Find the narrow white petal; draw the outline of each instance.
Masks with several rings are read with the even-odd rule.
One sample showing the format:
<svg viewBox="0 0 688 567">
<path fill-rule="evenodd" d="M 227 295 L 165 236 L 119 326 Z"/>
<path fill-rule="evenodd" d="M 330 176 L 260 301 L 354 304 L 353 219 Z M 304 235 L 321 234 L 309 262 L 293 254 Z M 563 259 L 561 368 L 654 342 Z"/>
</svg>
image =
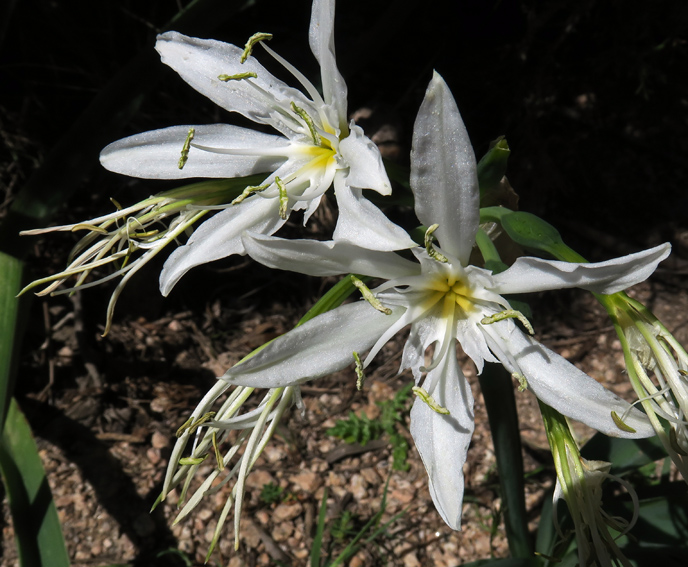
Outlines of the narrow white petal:
<svg viewBox="0 0 688 567">
<path fill-rule="evenodd" d="M 272 75 L 253 57 L 249 57 L 244 64 L 239 63 L 243 49 L 233 45 L 213 40 L 206 40 L 185 36 L 176 32 L 167 32 L 157 37 L 156 50 L 160 53 L 162 62 L 174 69 L 190 86 L 226 110 L 239 113 L 256 122 L 270 125 L 291 139 L 302 136 L 305 140 L 310 137 L 305 129 L 289 111 L 291 101 L 310 112 L 314 112 L 311 103 L 301 92 L 290 87 Z M 256 79 L 221 81 L 217 77 L 221 75 L 234 75 L 253 71 L 257 75 Z M 263 93 L 251 86 L 252 82 L 261 89 Z"/>
<path fill-rule="evenodd" d="M 238 205 L 223 210 L 200 225 L 194 232 L 186 244 L 176 249 L 166 261 L 160 276 L 160 285 L 161 293 L 166 296 L 183 275 L 193 267 L 235 254 L 246 254 L 241 238 L 242 233 L 248 230 L 268 234 L 274 233 L 285 221 L 281 219 L 278 213 L 279 207 L 279 199 L 266 199 L 254 195 Z"/>
<path fill-rule="evenodd" d="M 314 276 L 327 276 L 352 273 L 388 279 L 418 274 L 419 270 L 418 265 L 399 256 L 393 252 L 367 250 L 343 241 L 335 241 L 323 242 L 311 240 L 289 240 L 252 233 L 246 233 L 243 238 L 245 249 L 252 258 L 269 267 L 301 273 Z"/>
<path fill-rule="evenodd" d="M 335 0 L 313 0 L 309 36 L 309 41 L 311 49 L 320 65 L 324 100 L 328 105 L 332 105 L 339 121 L 335 125 L 343 130 L 346 128 L 347 106 L 347 86 L 336 65 L 334 38 Z"/>
<path fill-rule="evenodd" d="M 279 337 L 250 359 L 229 369 L 222 378 L 234 384 L 263 388 L 283 387 L 301 383 L 342 369 L 354 363 L 353 352 L 363 352 L 370 348 L 381 335 L 403 315 L 404 309 L 397 307 L 391 315 L 382 314 L 363 300 L 355 303 L 344 305 L 315 318 Z"/>
<path fill-rule="evenodd" d="M 384 167 L 378 147 L 364 134 L 361 128 L 352 123 L 349 136 L 342 140 L 339 147 L 339 152 L 349 166 L 349 171 L 346 182 L 351 187 L 374 190 L 383 195 L 390 195 L 393 190 Z"/>
<path fill-rule="evenodd" d="M 440 374 L 435 389 L 429 393 L 438 404 L 449 410 L 450 415 L 443 415 L 434 411 L 420 399 L 416 399 L 411 410 L 411 432 L 428 474 L 430 491 L 435 506 L 443 519 L 451 529 L 460 530 L 464 484 L 463 468 L 474 428 L 473 397 L 470 387 L 458 366 L 453 347 L 444 358 L 443 363 L 430 372 L 426 381 L 435 381 L 434 373 Z"/>
<path fill-rule="evenodd" d="M 520 372 L 525 376 L 529 387 L 538 398 L 563 414 L 587 425 L 609 436 L 628 438 L 643 438 L 653 436 L 655 432 L 645 414 L 634 408 L 624 419 L 625 423 L 637 432 L 633 433 L 621 430 L 614 422 L 611 416 L 613 410 L 620 418 L 629 407 L 628 403 L 610 391 L 562 357 L 526 335 L 512 324 L 497 323 L 489 327 L 492 335 L 497 340 L 501 340 L 501 347 L 511 355 L 519 368 L 515 368 L 509 360 L 501 360 L 505 367 L 511 372 Z"/>
<path fill-rule="evenodd" d="M 205 151 L 195 147 L 189 149 L 188 160 L 182 170 L 178 166 L 183 147 L 190 128 L 195 128 L 194 142 L 205 146 L 231 148 L 267 148 L 271 150 L 289 147 L 289 141 L 284 137 L 266 134 L 240 127 L 222 124 L 200 126 L 178 126 L 142 133 L 122 139 L 106 146 L 102 151 L 100 157 L 101 164 L 108 170 L 130 176 L 151 179 L 182 179 L 198 177 L 213 178 L 230 178 L 272 171 L 285 161 L 285 157 L 256 155 L 246 156 L 226 155 Z"/>
<path fill-rule="evenodd" d="M 339 172 L 335 177 L 335 194 L 339 210 L 339 214 L 333 238 L 351 243 L 367 249 L 391 251 L 416 247 L 417 245 L 402 228 L 392 222 L 373 204 L 363 196 L 361 189 L 348 187 Z"/>
<path fill-rule="evenodd" d="M 479 196 L 476 161 L 470 141 L 455 101 L 448 87 L 440 75 L 435 72 L 428 87 L 414 126 L 411 159 L 411 173 L 410 182 L 414 193 L 416 213 L 421 223 L 427 226 L 440 224 L 435 234 L 442 248 L 460 260 L 463 265 L 467 265 L 479 223 Z"/>
<path fill-rule="evenodd" d="M 520 257 L 508 270 L 493 276 L 494 285 L 493 291 L 502 294 L 529 292 L 576 287 L 600 294 L 610 294 L 618 292 L 645 280 L 654 272 L 658 264 L 670 254 L 671 244 L 665 243 L 657 247 L 604 262 L 582 264 L 540 259 L 532 257 Z"/>
</svg>

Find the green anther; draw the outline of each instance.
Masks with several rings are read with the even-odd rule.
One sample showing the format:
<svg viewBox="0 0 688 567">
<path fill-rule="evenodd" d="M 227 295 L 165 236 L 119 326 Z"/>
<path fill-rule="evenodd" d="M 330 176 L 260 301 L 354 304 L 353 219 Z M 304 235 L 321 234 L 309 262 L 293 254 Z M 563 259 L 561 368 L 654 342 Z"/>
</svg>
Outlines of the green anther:
<svg viewBox="0 0 688 567">
<path fill-rule="evenodd" d="M 243 64 L 247 59 L 251 55 L 253 47 L 259 42 L 272 39 L 273 35 L 269 33 L 264 33 L 258 32 L 250 37 L 247 42 L 244 50 L 241 57 L 240 62 Z"/>
<path fill-rule="evenodd" d="M 355 287 L 357 287 L 361 293 L 363 297 L 372 307 L 381 312 L 387 315 L 392 315 L 392 309 L 385 307 L 374 295 L 370 290 L 360 279 L 353 275 L 351 275 L 350 278 Z"/>
<path fill-rule="evenodd" d="M 218 470 L 223 471 L 225 467 L 223 460 L 218 447 L 216 431 L 213 431 L 211 439 L 213 447 L 216 460 L 218 465 Z"/>
<path fill-rule="evenodd" d="M 523 375 L 519 373 L 514 373 L 510 376 L 514 379 L 518 380 L 519 384 L 518 391 L 521 392 L 525 391 L 528 387 L 528 383 L 526 377 Z"/>
<path fill-rule="evenodd" d="M 414 386 L 411 390 L 434 411 L 439 414 L 444 415 L 449 415 L 450 411 L 446 408 L 440 405 L 429 395 L 427 391 L 420 387 Z"/>
<path fill-rule="evenodd" d="M 285 220 L 287 219 L 288 205 L 288 196 L 285 184 L 282 181 L 279 177 L 275 177 L 275 184 L 277 185 L 279 192 L 279 215 L 281 219 Z"/>
<path fill-rule="evenodd" d="M 188 156 L 190 148 L 191 141 L 193 140 L 195 134 L 195 130 L 192 126 L 189 130 L 181 152 L 181 156 L 178 163 L 178 167 L 181 171 L 185 165 L 188 160 Z"/>
<path fill-rule="evenodd" d="M 138 232 L 135 231 L 129 234 L 132 236 L 136 238 L 145 238 L 156 235 L 161 231 L 157 229 L 145 232 Z"/>
<path fill-rule="evenodd" d="M 427 252 L 430 257 L 442 263 L 447 263 L 448 259 L 434 248 L 432 245 L 434 239 L 433 234 L 439 226 L 439 224 L 434 224 L 428 228 L 425 234 L 425 247 Z"/>
<path fill-rule="evenodd" d="M 239 73 L 232 75 L 222 74 L 217 77 L 219 81 L 226 82 L 237 80 L 242 80 L 252 78 L 257 78 L 257 74 L 254 72 L 242 72 L 244 73 Z"/>
<path fill-rule="evenodd" d="M 117 209 L 118 210 L 122 210 L 123 207 L 122 207 L 118 201 L 111 197 L 110 198 L 111 202 L 114 204 Z"/>
<path fill-rule="evenodd" d="M 305 110 L 299 107 L 293 102 L 291 102 L 291 107 L 294 112 L 304 121 L 309 129 L 311 135 L 315 146 L 322 146 L 322 141 L 315 127 L 315 125 L 311 117 L 307 114 Z"/>
<path fill-rule="evenodd" d="M 361 391 L 366 377 L 363 370 L 363 365 L 360 358 L 359 353 L 353 350 L 353 355 L 355 363 L 355 372 L 357 376 L 357 380 L 356 385 L 358 391 Z"/>
<path fill-rule="evenodd" d="M 180 458 L 179 460 L 179 464 L 182 465 L 198 465 L 202 463 L 207 457 L 207 453 L 205 456 L 201 457 L 193 458 L 195 457 L 190 457 Z"/>
<path fill-rule="evenodd" d="M 517 318 L 522 324 L 530 335 L 534 335 L 534 329 L 528 320 L 520 311 L 514 310 L 506 310 L 484 318 L 480 322 L 484 325 L 492 324 L 510 318 Z"/>
<path fill-rule="evenodd" d="M 613 420 L 617 427 L 623 431 L 633 433 L 637 431 L 631 427 L 622 421 L 622 420 L 615 411 L 611 411 L 611 416 Z"/>
<path fill-rule="evenodd" d="M 683 376 L 688 376 L 688 371 L 687 371 L 683 369 L 678 369 L 679 374 L 681 374 Z"/>
<path fill-rule="evenodd" d="M 176 435 L 177 438 L 180 438 L 184 433 L 190 426 L 193 421 L 193 417 L 191 417 L 177 430 Z"/>
<path fill-rule="evenodd" d="M 268 188 L 271 184 L 265 184 L 258 186 L 250 186 L 246 187 L 242 193 L 231 202 L 231 205 L 236 205 L 240 204 L 244 200 L 251 195 L 262 191 Z"/>
<path fill-rule="evenodd" d="M 199 418 L 189 426 L 189 434 L 193 434 L 198 427 L 209 421 L 215 416 L 216 412 L 208 412 Z"/>
<path fill-rule="evenodd" d="M 74 232 L 80 230 L 87 230 L 101 234 L 108 234 L 108 231 L 101 227 L 86 223 L 80 223 L 73 226 L 71 230 Z"/>
</svg>

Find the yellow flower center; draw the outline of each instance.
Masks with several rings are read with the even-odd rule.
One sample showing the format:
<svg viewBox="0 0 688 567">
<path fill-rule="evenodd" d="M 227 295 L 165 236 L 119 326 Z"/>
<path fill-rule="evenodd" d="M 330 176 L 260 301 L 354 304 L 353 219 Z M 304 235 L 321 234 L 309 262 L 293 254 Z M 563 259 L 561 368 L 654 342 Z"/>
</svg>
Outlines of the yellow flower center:
<svg viewBox="0 0 688 567">
<path fill-rule="evenodd" d="M 457 315 L 462 318 L 467 314 L 477 310 L 470 286 L 467 281 L 452 274 L 449 275 L 443 274 L 428 282 L 427 287 L 429 292 L 427 301 L 429 307 L 442 301 L 442 317 L 451 317 Z M 455 313 L 458 307 L 459 312 Z"/>
</svg>

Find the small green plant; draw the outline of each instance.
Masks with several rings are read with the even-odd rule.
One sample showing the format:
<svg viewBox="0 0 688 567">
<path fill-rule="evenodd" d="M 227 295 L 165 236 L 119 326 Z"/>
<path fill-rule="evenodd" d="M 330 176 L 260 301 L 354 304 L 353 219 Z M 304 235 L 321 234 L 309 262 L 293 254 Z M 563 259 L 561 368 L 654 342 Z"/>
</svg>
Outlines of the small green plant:
<svg viewBox="0 0 688 567">
<path fill-rule="evenodd" d="M 405 415 L 408 411 L 408 401 L 413 383 L 409 383 L 396 393 L 393 399 L 376 403 L 381 409 L 379 417 L 371 420 L 363 411 L 360 417 L 351 411 L 347 420 L 337 420 L 335 426 L 327 430 L 328 435 L 342 439 L 347 443 L 358 443 L 365 446 L 369 441 L 379 439 L 386 433 L 392 446 L 393 464 L 393 469 L 403 471 L 408 469 L 407 459 L 409 446 L 404 436 L 398 432 L 398 424 L 403 423 Z"/>
<path fill-rule="evenodd" d="M 389 521 L 381 524 L 381 519 L 386 509 L 389 478 L 387 479 L 379 509 L 359 530 L 359 525 L 362 520 L 356 515 L 346 510 L 328 526 L 326 526 L 327 498 L 327 490 L 324 491 L 319 511 L 316 530 L 310 556 L 310 567 L 335 567 L 343 564 L 350 560 L 365 544 L 371 544 L 381 536 L 388 538 L 394 537 L 388 531 L 389 526 L 405 513 L 405 511 L 400 512 L 392 517 Z M 334 542 L 343 543 L 348 540 L 349 542 L 343 551 L 333 559 L 334 551 Z M 330 533 L 329 545 L 324 543 L 326 531 Z"/>
<path fill-rule="evenodd" d="M 260 499 L 263 503 L 267 504 L 271 504 L 280 502 L 284 500 L 288 496 L 285 492 L 283 487 L 273 483 L 268 483 L 263 486 L 260 495 Z"/>
</svg>

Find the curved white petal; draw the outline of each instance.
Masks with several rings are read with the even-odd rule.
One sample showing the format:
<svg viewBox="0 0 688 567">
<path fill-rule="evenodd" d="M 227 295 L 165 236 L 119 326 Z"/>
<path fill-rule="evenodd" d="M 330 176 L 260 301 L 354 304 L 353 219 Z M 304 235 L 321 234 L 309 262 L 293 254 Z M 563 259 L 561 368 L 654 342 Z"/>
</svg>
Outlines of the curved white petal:
<svg viewBox="0 0 688 567">
<path fill-rule="evenodd" d="M 347 86 L 336 65 L 334 38 L 335 0 L 313 0 L 309 36 L 309 44 L 314 55 L 320 64 L 324 101 L 333 107 L 336 113 L 338 120 L 336 124 L 343 132 L 346 128 L 347 108 Z"/>
<path fill-rule="evenodd" d="M 335 241 L 323 242 L 311 240 L 289 240 L 252 233 L 246 233 L 243 237 L 244 247 L 251 257 L 266 266 L 316 276 L 327 276 L 351 273 L 390 279 L 412 275 L 416 275 L 419 271 L 418 265 L 399 256 L 395 253 L 367 250 L 343 241 Z"/>
<path fill-rule="evenodd" d="M 253 130 L 225 124 L 197 126 L 177 126 L 146 132 L 128 137 L 110 144 L 103 149 L 100 155 L 101 164 L 107 169 L 114 172 L 135 177 L 153 179 L 182 179 L 198 177 L 213 178 L 230 178 L 272 171 L 285 161 L 285 157 L 253 155 L 249 156 L 228 155 L 205 151 L 194 147 L 190 147 L 187 161 L 182 170 L 177 166 L 190 128 L 195 128 L 194 141 L 204 146 L 239 149 L 252 148 L 264 148 L 277 149 L 289 146 L 289 141 L 283 137 L 261 133 Z"/>
<path fill-rule="evenodd" d="M 381 335 L 403 315 L 404 308 L 396 308 L 391 315 L 382 314 L 363 300 L 355 303 L 344 305 L 320 315 L 276 339 L 251 358 L 229 369 L 221 378 L 235 384 L 252 387 L 267 388 L 288 386 L 304 382 L 342 369 L 354 363 L 353 352 L 363 352 L 370 348 Z"/>
<path fill-rule="evenodd" d="M 671 245 L 666 243 L 654 248 L 599 263 L 572 263 L 528 257 L 518 258 L 514 264 L 504 272 L 493 276 L 493 291 L 502 294 L 529 292 L 576 287 L 600 294 L 610 294 L 618 292 L 647 279 L 655 270 L 658 264 L 670 254 Z"/>
<path fill-rule="evenodd" d="M 156 50 L 160 53 L 162 62 L 174 69 L 192 87 L 226 110 L 239 113 L 256 122 L 270 125 L 291 139 L 310 140 L 310 135 L 289 109 L 292 101 L 313 115 L 317 114 L 310 101 L 299 91 L 290 87 L 272 75 L 253 57 L 249 57 L 244 64 L 239 63 L 243 49 L 233 45 L 213 40 L 207 40 L 185 36 L 177 32 L 167 32 L 157 37 Z M 234 75 L 247 72 L 255 72 L 257 79 L 220 81 L 218 75 Z M 251 87 L 252 83 L 259 87 L 263 92 Z"/>
<path fill-rule="evenodd" d="M 352 123 L 349 136 L 341 141 L 339 147 L 339 153 L 350 167 L 346 180 L 348 186 L 363 189 L 372 189 L 383 195 L 390 195 L 393 190 L 384 167 L 378 147 L 364 134 L 361 128 Z"/>
<path fill-rule="evenodd" d="M 502 364 L 511 372 L 522 373 L 526 378 L 529 387 L 537 397 L 561 413 L 585 424 L 609 436 L 627 438 L 643 438 L 653 436 L 655 432 L 645 414 L 634 408 L 622 421 L 633 429 L 635 433 L 624 431 L 615 424 L 611 416 L 613 410 L 620 418 L 629 407 L 628 403 L 604 387 L 565 359 L 524 334 L 514 324 L 508 325 L 497 323 L 490 326 L 490 335 L 501 342 L 500 346 L 511 354 L 518 368 L 509 360 L 502 360 Z"/>
<path fill-rule="evenodd" d="M 166 261 L 160 276 L 160 287 L 162 295 L 167 296 L 173 287 L 186 272 L 196 266 L 235 254 L 246 254 L 241 238 L 242 233 L 248 230 L 268 234 L 273 233 L 286 222 L 279 217 L 279 199 L 266 199 L 254 195 L 238 205 L 223 210 L 200 225 L 194 232 L 186 244 L 176 249 Z"/>
<path fill-rule="evenodd" d="M 334 240 L 341 240 L 372 250 L 383 250 L 390 251 L 416 247 L 417 245 L 402 228 L 392 222 L 372 203 L 363 196 L 361 189 L 348 187 L 338 171 L 334 179 L 335 195 L 339 210 L 339 214 L 336 227 L 333 236 Z"/>
<path fill-rule="evenodd" d="M 414 126 L 411 159 L 411 173 L 410 182 L 415 198 L 415 211 L 421 223 L 427 226 L 439 224 L 436 234 L 442 248 L 459 259 L 463 265 L 467 265 L 479 223 L 479 196 L 476 161 L 470 141 L 455 101 L 448 87 L 440 75 L 435 72 L 428 87 Z"/>
<path fill-rule="evenodd" d="M 434 411 L 418 397 L 414 402 L 411 412 L 411 421 L 410 430 L 425 467 L 428 473 L 430 492 L 437 510 L 450 528 L 460 530 L 464 484 L 463 468 L 474 428 L 473 397 L 470 387 L 458 366 L 454 349 L 452 348 L 439 366 L 429 373 L 426 382 L 437 381 L 437 386 L 429 393 L 438 404 L 449 410 L 450 415 L 443 415 Z M 442 374 L 438 378 L 432 374 Z"/>
</svg>

